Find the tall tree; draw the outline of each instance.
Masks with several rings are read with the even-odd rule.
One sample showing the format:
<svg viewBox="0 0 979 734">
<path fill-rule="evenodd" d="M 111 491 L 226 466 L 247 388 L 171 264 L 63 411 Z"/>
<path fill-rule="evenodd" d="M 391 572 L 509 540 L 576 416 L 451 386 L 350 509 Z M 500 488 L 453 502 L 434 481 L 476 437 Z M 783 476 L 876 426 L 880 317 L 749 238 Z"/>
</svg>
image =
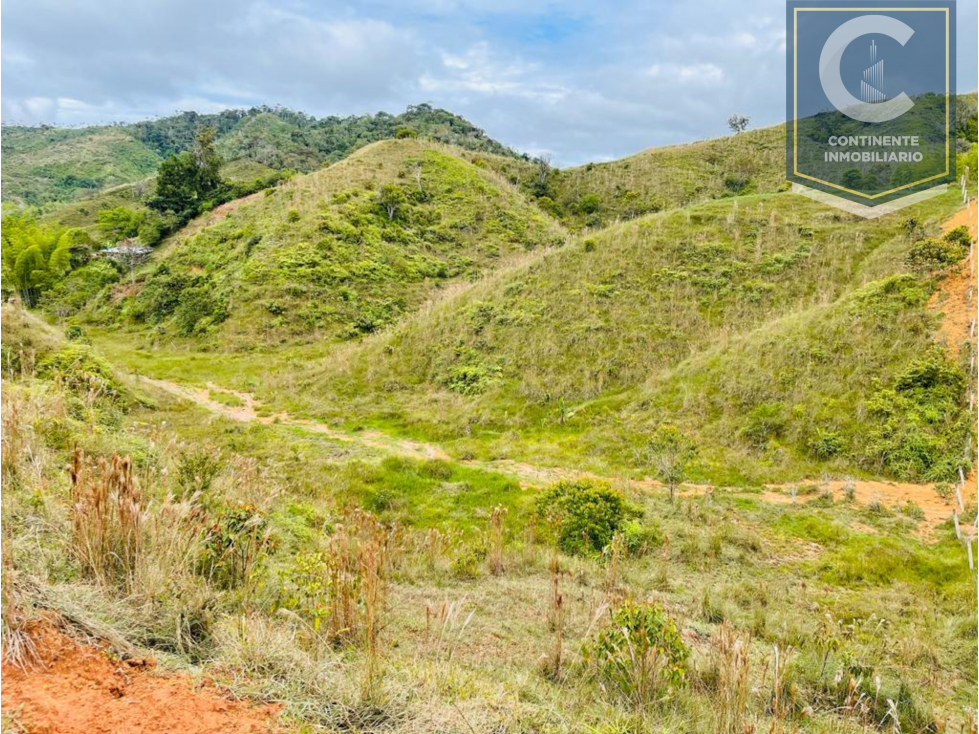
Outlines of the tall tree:
<svg viewBox="0 0 979 734">
<path fill-rule="evenodd" d="M 214 146 L 214 131 L 206 127 L 197 136 L 191 150 L 171 156 L 162 162 L 158 170 L 155 196 L 150 203 L 152 207 L 162 211 L 171 211 L 181 214 L 192 214 L 197 212 L 201 204 L 214 194 L 221 185 L 220 171 L 221 159 Z"/>
</svg>

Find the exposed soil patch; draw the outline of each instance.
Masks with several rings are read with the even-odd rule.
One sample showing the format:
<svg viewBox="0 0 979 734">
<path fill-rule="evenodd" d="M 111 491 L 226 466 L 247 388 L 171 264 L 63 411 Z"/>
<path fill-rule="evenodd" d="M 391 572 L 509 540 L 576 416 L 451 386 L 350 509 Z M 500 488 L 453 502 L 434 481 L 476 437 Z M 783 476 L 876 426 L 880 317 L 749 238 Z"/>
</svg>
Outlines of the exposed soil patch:
<svg viewBox="0 0 979 734">
<path fill-rule="evenodd" d="M 254 734 L 280 731 L 276 723 L 277 707 L 255 706 L 225 698 L 214 688 L 197 688 L 187 676 L 156 674 L 154 659 L 116 660 L 104 649 L 75 642 L 49 621 L 36 623 L 30 631 L 37 651 L 37 660 L 24 670 L 7 663 L 3 664 L 2 710 L 5 718 L 12 723 L 12 731 L 39 734 Z"/>
<path fill-rule="evenodd" d="M 979 282 L 979 266 L 974 270 L 971 262 L 967 257 L 958 270 L 943 281 L 941 288 L 932 301 L 933 308 L 942 310 L 944 318 L 941 333 L 942 340 L 947 344 L 953 355 L 957 357 L 961 354 L 963 346 L 971 340 L 974 354 L 978 343 L 979 330 L 973 331 L 976 315 L 976 287 Z M 967 208 L 962 210 L 945 225 L 945 231 L 948 232 L 959 227 L 968 227 L 972 237 L 972 242 L 976 242 L 977 214 L 979 210 L 979 201 L 973 199 Z M 966 482 L 966 495 L 975 498 L 977 489 L 976 481 L 977 475 L 975 469 Z M 976 382 L 972 386 L 975 395 Z M 970 302 L 970 291 L 973 297 Z M 979 411 L 973 415 L 979 416 Z"/>
</svg>

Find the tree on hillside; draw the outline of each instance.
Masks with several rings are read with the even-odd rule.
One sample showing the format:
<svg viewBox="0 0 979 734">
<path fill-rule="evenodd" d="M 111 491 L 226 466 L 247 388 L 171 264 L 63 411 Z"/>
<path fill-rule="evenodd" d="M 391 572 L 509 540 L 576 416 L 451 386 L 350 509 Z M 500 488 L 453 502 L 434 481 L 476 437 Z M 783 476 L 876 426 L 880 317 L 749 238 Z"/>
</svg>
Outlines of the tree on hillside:
<svg viewBox="0 0 979 734">
<path fill-rule="evenodd" d="M 379 191 L 379 202 L 387 214 L 389 220 L 393 220 L 400 210 L 407 205 L 407 198 L 403 190 L 398 186 L 394 184 L 384 184 Z"/>
<path fill-rule="evenodd" d="M 543 155 L 534 159 L 533 161 L 536 167 L 534 185 L 534 192 L 537 197 L 547 196 L 549 179 L 552 172 L 551 156 L 547 155 Z"/>
<path fill-rule="evenodd" d="M 123 206 L 100 210 L 97 214 L 98 225 L 99 229 L 106 237 L 111 244 L 127 238 L 138 237 L 143 244 L 150 246 L 157 244 L 168 224 L 160 214 L 142 209 L 133 209 Z"/>
<path fill-rule="evenodd" d="M 746 130 L 749 123 L 749 117 L 735 113 L 728 118 L 727 123 L 728 126 L 731 131 L 736 134 L 740 134 Z"/>
<path fill-rule="evenodd" d="M 196 212 L 199 206 L 218 190 L 221 184 L 220 173 L 221 158 L 214 147 L 214 132 L 207 127 L 196 136 L 192 150 L 171 156 L 162 162 L 158 170 L 155 196 L 149 205 L 160 211 L 172 211 L 180 214 Z"/>
<path fill-rule="evenodd" d="M 668 486 L 670 501 L 674 501 L 677 487 L 686 479 L 688 467 L 697 454 L 696 446 L 690 438 L 675 426 L 670 424 L 663 424 L 656 429 L 649 441 L 645 458 L 645 463 L 656 471 L 657 477 Z"/>
</svg>

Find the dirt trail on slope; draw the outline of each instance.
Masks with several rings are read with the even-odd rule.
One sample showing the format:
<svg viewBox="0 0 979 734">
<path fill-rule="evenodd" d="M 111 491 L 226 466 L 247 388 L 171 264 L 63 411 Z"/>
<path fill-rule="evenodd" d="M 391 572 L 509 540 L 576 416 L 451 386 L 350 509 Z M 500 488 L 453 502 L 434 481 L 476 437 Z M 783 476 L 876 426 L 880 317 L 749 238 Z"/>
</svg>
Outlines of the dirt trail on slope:
<svg viewBox="0 0 979 734">
<path fill-rule="evenodd" d="M 248 393 L 233 391 L 210 384 L 203 388 L 141 376 L 144 381 L 173 395 L 194 403 L 216 414 L 235 421 L 298 427 L 323 435 L 333 440 L 355 444 L 416 459 L 452 458 L 443 448 L 435 444 L 406 440 L 377 431 L 345 432 L 312 420 L 295 418 L 286 413 L 263 414 L 260 402 Z M 922 510 L 924 517 L 919 526 L 920 532 L 926 534 L 951 517 L 953 505 L 935 493 L 934 485 L 881 481 L 812 480 L 780 485 L 768 485 L 760 496 L 764 500 L 779 503 L 806 502 L 810 497 L 793 491 L 804 486 L 817 486 L 819 490 L 831 492 L 836 500 L 843 500 L 847 493 L 847 486 L 852 484 L 855 501 L 861 504 L 879 502 L 892 508 L 912 502 Z M 601 475 L 586 471 L 540 466 L 520 461 L 503 459 L 489 461 L 471 460 L 462 463 L 513 476 L 525 485 L 544 485 L 563 479 L 587 478 L 606 481 L 616 486 L 637 491 L 664 491 L 664 484 L 654 480 Z M 977 502 L 975 483 L 967 483 L 963 499 L 968 504 Z M 683 494 L 695 494 L 710 491 L 711 486 L 685 484 Z M 241 404 L 229 405 L 214 398 L 212 392 L 234 395 Z"/>
<path fill-rule="evenodd" d="M 29 631 L 37 652 L 35 663 L 22 669 L 5 662 L 2 666 L 2 707 L 6 731 L 40 734 L 244 734 L 263 734 L 282 731 L 276 724 L 277 706 L 255 706 L 225 698 L 216 689 L 205 687 L 196 690 L 192 679 L 182 675 L 159 675 L 154 673 L 155 661 L 146 659 L 120 661 L 99 647 L 77 643 L 48 621 L 35 623 Z"/>
<path fill-rule="evenodd" d="M 336 441 L 352 443 L 417 459 L 450 459 L 448 455 L 440 446 L 393 437 L 378 431 L 371 430 L 349 433 L 337 430 L 319 422 L 293 417 L 286 413 L 267 414 L 261 413 L 261 404 L 250 394 L 231 390 L 209 383 L 203 388 L 140 376 L 140 379 L 179 397 L 189 400 L 229 419 L 241 422 L 256 422 L 268 425 L 274 424 L 299 427 L 325 436 Z M 239 401 L 240 405 L 229 405 L 213 398 L 212 393 L 221 393 L 234 396 Z"/>
<path fill-rule="evenodd" d="M 942 310 L 944 318 L 941 333 L 942 339 L 956 358 L 961 354 L 963 346 L 971 340 L 973 353 L 976 354 L 978 332 L 972 330 L 976 315 L 976 299 L 979 270 L 967 257 L 959 269 L 943 281 L 939 291 L 932 300 L 932 308 Z M 949 232 L 958 227 L 968 227 L 972 237 L 972 242 L 976 242 L 977 216 L 979 209 L 979 201 L 973 199 L 967 208 L 963 209 L 945 225 L 945 231 Z M 966 482 L 966 496 L 975 497 L 977 490 L 977 474 L 975 468 Z M 971 385 L 975 396 L 976 383 Z M 979 421 L 972 426 L 979 427 Z M 979 416 L 979 411 L 973 415 Z"/>
</svg>

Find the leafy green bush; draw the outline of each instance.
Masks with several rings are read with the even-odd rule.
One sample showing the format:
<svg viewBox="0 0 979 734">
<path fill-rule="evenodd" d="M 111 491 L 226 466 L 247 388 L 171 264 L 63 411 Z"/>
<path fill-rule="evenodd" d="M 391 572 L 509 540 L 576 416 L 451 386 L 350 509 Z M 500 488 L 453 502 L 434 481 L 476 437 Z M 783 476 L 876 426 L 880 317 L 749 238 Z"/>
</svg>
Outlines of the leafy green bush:
<svg viewBox="0 0 979 734">
<path fill-rule="evenodd" d="M 112 373 L 107 363 L 93 353 L 89 345 L 73 342 L 42 360 L 38 366 L 38 376 L 45 378 L 55 380 L 68 390 L 78 395 L 94 394 L 99 397 L 113 399 L 121 397 L 122 390 Z"/>
<path fill-rule="evenodd" d="M 616 533 L 622 530 L 627 520 L 637 514 L 620 493 L 604 482 L 583 479 L 559 481 L 538 497 L 536 503 L 537 514 L 552 529 L 557 543 L 562 550 L 571 554 L 600 553 L 612 540 Z"/>
<path fill-rule="evenodd" d="M 828 459 L 838 455 L 844 451 L 845 445 L 844 439 L 836 432 L 828 429 L 817 427 L 808 440 L 807 445 L 810 452 L 814 457 L 821 459 Z"/>
<path fill-rule="evenodd" d="M 325 554 L 318 552 L 297 553 L 287 568 L 278 570 L 279 584 L 272 610 L 285 609 L 290 610 L 312 625 L 314 631 L 319 631 L 322 622 L 330 616 L 330 596 L 331 586 L 328 563 Z"/>
<path fill-rule="evenodd" d="M 968 233 L 966 229 L 966 240 L 964 244 L 957 230 L 954 230 L 941 239 L 929 238 L 918 241 L 910 249 L 905 259 L 905 265 L 914 272 L 922 274 L 941 272 L 964 258 L 968 250 Z"/>
<path fill-rule="evenodd" d="M 444 379 L 444 383 L 449 390 L 465 395 L 477 395 L 485 391 L 495 380 L 500 370 L 480 363 L 475 364 L 465 364 L 452 366 Z"/>
<path fill-rule="evenodd" d="M 744 425 L 741 430 L 741 434 L 749 444 L 757 448 L 761 448 L 767 445 L 769 441 L 779 436 L 786 426 L 785 406 L 779 402 L 770 402 L 757 405 L 748 415 Z"/>
<path fill-rule="evenodd" d="M 62 280 L 54 285 L 43 297 L 43 304 L 46 310 L 63 317 L 75 314 L 107 286 L 118 281 L 120 277 L 119 270 L 112 262 L 104 259 L 96 259 L 72 271 Z"/>
<path fill-rule="evenodd" d="M 588 652 L 594 660 L 599 678 L 603 685 L 613 689 L 637 705 L 645 705 L 667 698 L 672 690 L 685 685 L 689 650 L 683 642 L 678 626 L 657 605 L 627 602 L 612 611 L 610 624 L 600 632 Z"/>
<path fill-rule="evenodd" d="M 220 460 L 207 449 L 202 449 L 181 454 L 178 460 L 176 471 L 176 480 L 181 496 L 188 496 L 207 491 L 220 471 L 222 466 Z"/>
<path fill-rule="evenodd" d="M 974 430 L 962 405 L 967 381 L 964 373 L 941 349 L 936 348 L 912 363 L 894 380 L 892 387 L 879 389 L 866 404 L 872 420 L 869 431 L 869 452 L 881 466 L 899 477 L 914 480 L 949 481 L 955 478 L 958 466 L 967 462 L 962 456 L 962 449 Z"/>
</svg>

